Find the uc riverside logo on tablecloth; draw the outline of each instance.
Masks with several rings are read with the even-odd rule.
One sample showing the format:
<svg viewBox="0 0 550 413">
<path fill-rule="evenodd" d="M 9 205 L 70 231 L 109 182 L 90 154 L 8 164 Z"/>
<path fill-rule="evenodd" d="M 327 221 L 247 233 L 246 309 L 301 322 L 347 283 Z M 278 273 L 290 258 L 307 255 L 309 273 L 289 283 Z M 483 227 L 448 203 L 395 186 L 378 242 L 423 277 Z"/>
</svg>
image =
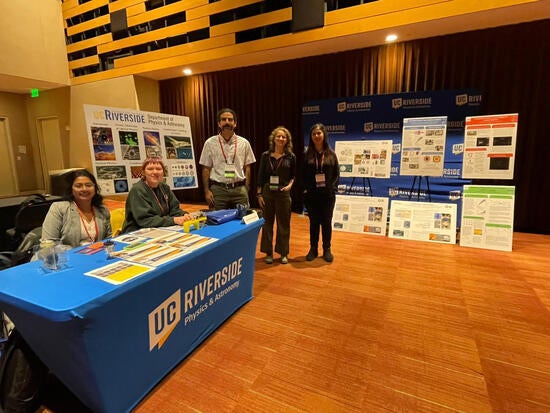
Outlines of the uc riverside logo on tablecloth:
<svg viewBox="0 0 550 413">
<path fill-rule="evenodd" d="M 160 349 L 181 319 L 181 291 L 179 289 L 156 308 L 148 315 L 149 327 L 149 334 L 150 352 L 156 345 Z"/>
</svg>

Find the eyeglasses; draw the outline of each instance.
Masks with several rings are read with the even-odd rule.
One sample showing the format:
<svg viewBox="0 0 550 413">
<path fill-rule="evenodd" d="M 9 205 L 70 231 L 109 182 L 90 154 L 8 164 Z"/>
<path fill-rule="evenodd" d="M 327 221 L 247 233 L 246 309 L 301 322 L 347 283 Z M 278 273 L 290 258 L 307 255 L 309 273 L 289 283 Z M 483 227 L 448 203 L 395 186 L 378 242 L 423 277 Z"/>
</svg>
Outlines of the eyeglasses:
<svg viewBox="0 0 550 413">
<path fill-rule="evenodd" d="M 91 183 L 78 183 L 73 185 L 73 188 L 80 189 L 85 188 L 89 189 L 94 187 L 95 186 L 94 184 L 90 182 Z"/>
</svg>

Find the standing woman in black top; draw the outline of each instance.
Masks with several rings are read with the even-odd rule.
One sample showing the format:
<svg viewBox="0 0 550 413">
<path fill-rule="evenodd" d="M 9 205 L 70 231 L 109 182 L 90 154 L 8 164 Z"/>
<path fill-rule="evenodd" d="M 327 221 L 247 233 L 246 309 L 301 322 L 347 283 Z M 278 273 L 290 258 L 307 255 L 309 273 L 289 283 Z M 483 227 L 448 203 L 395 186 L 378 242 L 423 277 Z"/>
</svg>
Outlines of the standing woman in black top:
<svg viewBox="0 0 550 413">
<path fill-rule="evenodd" d="M 277 229 L 275 247 L 275 252 L 280 253 L 282 265 L 288 263 L 290 231 L 291 205 L 290 192 L 295 179 L 296 163 L 296 158 L 293 152 L 292 138 L 290 132 L 285 127 L 279 126 L 272 131 L 269 137 L 269 150 L 265 151 L 261 156 L 257 182 L 257 195 L 259 204 L 263 211 L 264 224 L 262 231 L 261 246 L 260 250 L 266 254 L 265 262 L 269 264 L 273 263 L 273 227 L 276 217 L 277 223 Z"/>
<path fill-rule="evenodd" d="M 339 166 L 336 154 L 329 146 L 327 133 L 323 124 L 319 123 L 312 126 L 310 130 L 310 141 L 305 156 L 303 172 L 304 202 L 308 213 L 310 225 L 310 249 L 306 257 L 307 262 L 314 260 L 318 255 L 319 230 L 322 229 L 322 237 L 323 257 L 325 261 L 332 262 L 334 257 L 331 251 L 332 219 L 335 202 L 335 195 L 337 191 L 339 180 Z"/>
</svg>

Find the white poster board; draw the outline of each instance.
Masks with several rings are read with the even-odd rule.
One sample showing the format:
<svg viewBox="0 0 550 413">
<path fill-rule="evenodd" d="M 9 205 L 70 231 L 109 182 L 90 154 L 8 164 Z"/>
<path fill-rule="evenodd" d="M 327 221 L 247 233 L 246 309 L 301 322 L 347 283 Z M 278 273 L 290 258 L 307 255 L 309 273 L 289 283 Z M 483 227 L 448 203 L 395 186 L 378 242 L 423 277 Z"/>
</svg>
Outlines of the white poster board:
<svg viewBox="0 0 550 413">
<path fill-rule="evenodd" d="M 448 203 L 413 202 L 393 200 L 391 204 L 390 215 L 389 238 L 397 238 L 451 244 L 456 244 L 456 225 L 457 205 Z"/>
<path fill-rule="evenodd" d="M 385 236 L 388 211 L 389 198 L 341 195 L 337 195 L 333 216 L 332 225 L 334 230 L 340 231 L 361 233 Z"/>
<path fill-rule="evenodd" d="M 402 152 L 400 168 L 400 175 L 409 176 L 426 176 L 439 177 L 443 176 L 443 171 L 447 125 L 447 116 L 441 116 L 437 117 L 409 118 L 403 119 L 402 145 Z"/>
<path fill-rule="evenodd" d="M 335 144 L 335 151 L 337 154 L 340 167 L 340 177 L 359 177 L 390 178 L 391 170 L 392 140 L 360 141 L 342 141 L 338 140 Z"/>
<path fill-rule="evenodd" d="M 515 192 L 515 186 L 489 186 L 465 185 L 463 193 L 460 239 L 461 246 L 507 251 L 512 251 Z"/>
<path fill-rule="evenodd" d="M 467 179 L 513 179 L 515 154 L 518 122 L 518 114 L 509 114 L 466 117 L 463 159 L 463 171 L 462 178 Z"/>
<path fill-rule="evenodd" d="M 161 158 L 167 167 L 166 183 L 173 189 L 196 188 L 198 184 L 196 167 L 189 117 L 126 109 L 91 105 L 84 105 L 85 116 L 94 173 L 102 190 L 103 195 L 127 193 L 133 184 L 141 178 L 141 164 L 146 157 L 157 156 Z"/>
</svg>

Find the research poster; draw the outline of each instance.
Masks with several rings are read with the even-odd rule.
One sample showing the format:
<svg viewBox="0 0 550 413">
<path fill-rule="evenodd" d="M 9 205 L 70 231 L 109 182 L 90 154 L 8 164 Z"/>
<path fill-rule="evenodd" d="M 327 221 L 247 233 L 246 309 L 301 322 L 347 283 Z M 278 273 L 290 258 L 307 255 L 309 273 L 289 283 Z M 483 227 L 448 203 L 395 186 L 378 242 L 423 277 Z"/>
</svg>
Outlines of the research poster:
<svg viewBox="0 0 550 413">
<path fill-rule="evenodd" d="M 381 197 L 368 197 L 341 195 L 337 195 L 333 216 L 332 226 L 334 230 L 384 236 L 386 235 L 386 227 L 388 212 L 388 207 L 389 199 Z"/>
<path fill-rule="evenodd" d="M 394 238 L 452 244 L 456 243 L 457 204 L 447 203 L 414 202 L 393 200 L 391 204 L 390 214 L 389 237 Z"/>
<path fill-rule="evenodd" d="M 335 151 L 337 154 L 340 167 L 340 177 L 386 178 L 390 178 L 391 168 L 392 144 L 392 140 L 378 140 L 370 141 L 364 140 L 362 141 L 336 141 L 335 146 Z"/>
<path fill-rule="evenodd" d="M 443 176 L 443 170 L 446 140 L 447 116 L 441 116 L 439 117 L 409 118 L 403 119 L 402 145 L 402 152 L 400 170 L 401 175 L 414 176 L 437 177 Z"/>
<path fill-rule="evenodd" d="M 462 224 L 460 232 L 460 245 L 462 246 L 507 251 L 512 251 L 515 190 L 515 186 L 487 186 L 465 185 L 463 194 L 462 219 Z"/>
<path fill-rule="evenodd" d="M 127 109 L 90 105 L 84 105 L 85 116 L 94 173 L 104 195 L 128 193 L 132 185 L 141 179 L 142 175 L 141 163 L 148 157 L 156 156 L 162 158 L 167 168 L 166 183 L 173 189 L 197 188 L 198 183 L 194 151 L 189 117 Z"/>
<path fill-rule="evenodd" d="M 463 179 L 513 179 L 516 143 L 518 120 L 518 113 L 508 114 L 466 117 L 463 159 Z"/>
</svg>

